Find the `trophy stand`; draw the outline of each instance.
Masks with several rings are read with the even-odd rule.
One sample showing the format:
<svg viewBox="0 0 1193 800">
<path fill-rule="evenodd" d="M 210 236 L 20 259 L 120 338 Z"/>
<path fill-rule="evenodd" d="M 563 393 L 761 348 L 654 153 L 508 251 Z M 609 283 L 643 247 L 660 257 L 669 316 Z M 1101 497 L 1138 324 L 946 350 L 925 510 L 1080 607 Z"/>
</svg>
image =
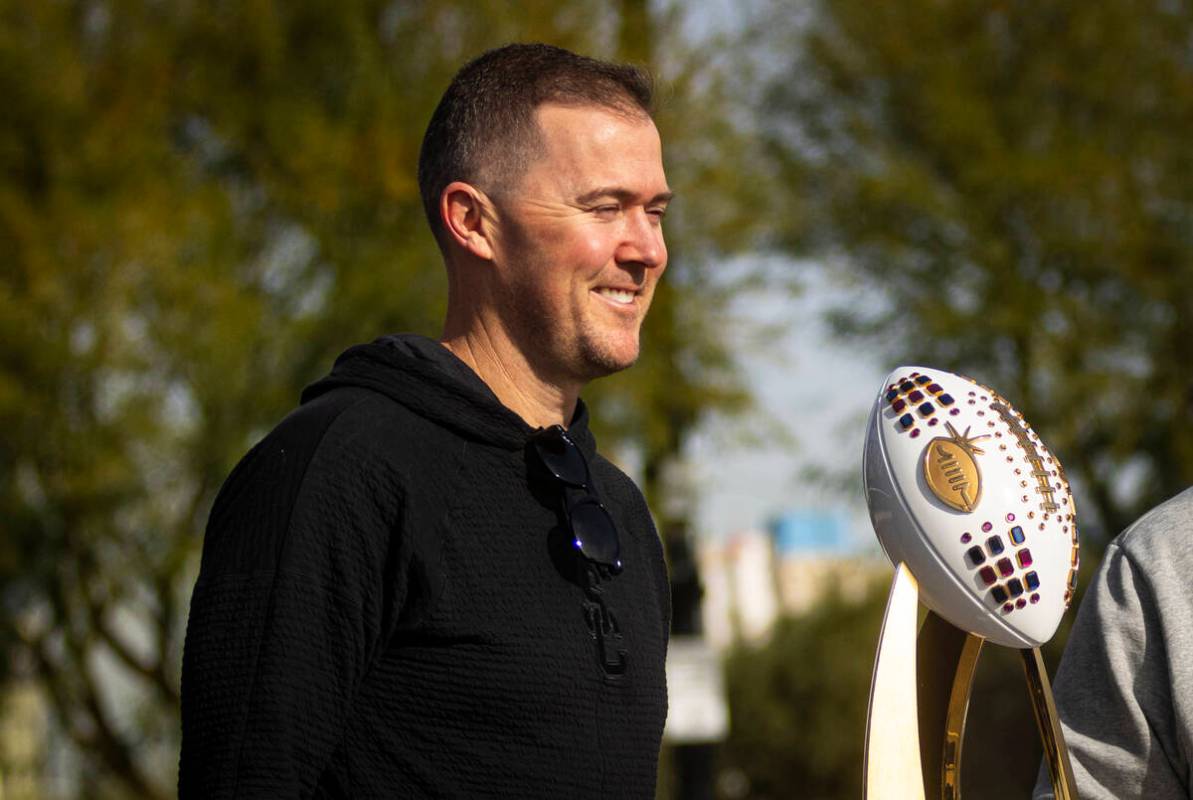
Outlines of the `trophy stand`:
<svg viewBox="0 0 1193 800">
<path fill-rule="evenodd" d="M 918 583 L 905 564 L 898 564 L 884 617 L 872 680 L 866 737 L 863 798 L 876 800 L 961 800 L 961 762 L 966 715 L 977 662 L 984 638 L 961 630 L 929 610 L 917 634 Z M 1056 800 L 1077 800 L 1069 757 L 1060 728 L 1045 667 L 1038 647 L 1021 650 L 1033 709 L 1042 741 Z"/>
<path fill-rule="evenodd" d="M 1044 750 L 1044 758 L 1048 767 L 1056 800 L 1077 800 L 1074 777 L 1066 744 L 1062 733 L 1046 668 L 1039 647 L 1020 650 L 1033 709 Z"/>
</svg>

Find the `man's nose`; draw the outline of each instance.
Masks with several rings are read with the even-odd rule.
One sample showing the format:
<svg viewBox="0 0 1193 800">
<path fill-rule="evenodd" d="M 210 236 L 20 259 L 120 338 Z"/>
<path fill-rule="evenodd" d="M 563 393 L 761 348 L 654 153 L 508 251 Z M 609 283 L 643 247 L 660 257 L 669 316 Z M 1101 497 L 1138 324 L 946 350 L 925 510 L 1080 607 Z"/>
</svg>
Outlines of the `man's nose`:
<svg viewBox="0 0 1193 800">
<path fill-rule="evenodd" d="M 623 240 L 616 254 L 617 260 L 623 263 L 639 263 L 646 267 L 660 267 L 666 265 L 667 253 L 662 230 L 659 220 L 642 207 L 634 210 L 627 215 Z"/>
</svg>

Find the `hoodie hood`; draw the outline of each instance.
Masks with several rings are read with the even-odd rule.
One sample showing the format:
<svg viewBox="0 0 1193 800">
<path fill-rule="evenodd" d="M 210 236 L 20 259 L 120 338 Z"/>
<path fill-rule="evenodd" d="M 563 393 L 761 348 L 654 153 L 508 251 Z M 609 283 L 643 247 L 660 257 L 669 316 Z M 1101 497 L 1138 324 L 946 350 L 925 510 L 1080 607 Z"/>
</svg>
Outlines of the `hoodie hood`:
<svg viewBox="0 0 1193 800">
<path fill-rule="evenodd" d="M 351 386 L 366 388 L 382 393 L 420 416 L 469 438 L 508 449 L 522 449 L 537 429 L 530 426 L 518 415 L 503 405 L 479 376 L 466 364 L 440 343 L 422 336 L 411 334 L 396 334 L 380 338 L 371 343 L 351 347 L 338 357 L 329 375 L 307 387 L 302 394 L 303 404 L 335 388 Z M 590 459 L 595 451 L 595 442 L 589 430 L 587 409 L 581 399 L 568 429 L 569 434 Z"/>
</svg>

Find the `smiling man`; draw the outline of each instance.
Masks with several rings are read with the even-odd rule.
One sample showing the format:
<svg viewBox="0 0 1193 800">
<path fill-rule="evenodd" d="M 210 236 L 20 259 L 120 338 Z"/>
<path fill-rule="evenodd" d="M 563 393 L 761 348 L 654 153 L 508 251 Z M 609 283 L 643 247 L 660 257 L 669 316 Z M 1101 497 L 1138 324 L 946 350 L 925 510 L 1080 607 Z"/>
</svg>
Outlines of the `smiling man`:
<svg viewBox="0 0 1193 800">
<path fill-rule="evenodd" d="M 396 334 L 345 351 L 328 376 L 306 389 L 301 406 L 249 452 L 226 481 L 211 513 L 190 614 L 184 657 L 180 796 L 187 797 L 652 797 L 667 699 L 664 668 L 670 609 L 662 550 L 641 493 L 624 474 L 597 453 L 580 393 L 588 381 L 631 366 L 639 355 L 639 331 L 667 259 L 661 224 L 670 197 L 645 73 L 542 45 L 513 45 L 485 54 L 460 70 L 427 127 L 419 165 L 419 189 L 449 276 L 448 312 L 441 341 Z"/>
<path fill-rule="evenodd" d="M 530 162 L 517 176 L 487 177 L 484 165 L 472 180 L 457 180 L 438 186 L 450 173 L 424 169 L 428 206 L 444 252 L 450 280 L 449 307 L 443 343 L 477 372 L 504 403 L 533 425 L 568 424 L 575 408 L 580 388 L 589 381 L 633 365 L 639 351 L 639 330 L 667 258 L 661 224 L 670 196 L 662 166 L 660 138 L 639 96 L 621 92 L 599 106 L 593 100 L 546 93 L 531 115 L 523 144 Z M 436 164 L 424 149 L 424 164 Z"/>
</svg>

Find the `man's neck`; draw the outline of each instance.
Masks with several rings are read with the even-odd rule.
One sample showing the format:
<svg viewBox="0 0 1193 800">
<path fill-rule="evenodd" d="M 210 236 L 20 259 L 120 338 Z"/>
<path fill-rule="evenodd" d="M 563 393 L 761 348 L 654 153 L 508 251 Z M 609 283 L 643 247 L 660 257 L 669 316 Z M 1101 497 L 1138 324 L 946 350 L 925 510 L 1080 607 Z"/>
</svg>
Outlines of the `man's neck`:
<svg viewBox="0 0 1193 800">
<path fill-rule="evenodd" d="M 455 335 L 446 331 L 439 342 L 475 371 L 505 406 L 519 415 L 531 427 L 548 427 L 555 424 L 567 426 L 573 417 L 579 394 L 579 386 L 567 387 L 538 375 L 523 353 L 504 337 L 490 335 L 483 327 Z"/>
</svg>

